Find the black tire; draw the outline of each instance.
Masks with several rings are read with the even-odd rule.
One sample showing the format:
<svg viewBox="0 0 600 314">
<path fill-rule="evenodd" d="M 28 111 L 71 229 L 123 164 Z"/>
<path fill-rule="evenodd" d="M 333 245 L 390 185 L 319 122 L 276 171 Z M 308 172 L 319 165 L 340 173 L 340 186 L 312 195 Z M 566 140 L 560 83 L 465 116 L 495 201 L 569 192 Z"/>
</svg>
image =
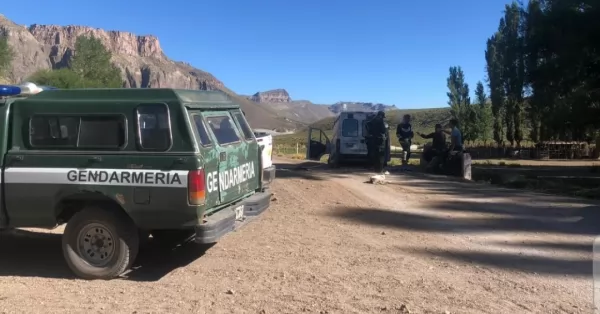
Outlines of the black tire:
<svg viewBox="0 0 600 314">
<path fill-rule="evenodd" d="M 79 277 L 86 279 L 100 279 L 105 280 L 112 279 L 120 275 L 132 266 L 139 251 L 139 233 L 136 227 L 129 217 L 119 211 L 98 207 L 87 207 L 73 216 L 68 223 L 62 238 L 63 255 L 70 269 Z M 98 245 L 104 250 L 108 250 L 111 254 L 94 251 Z M 91 260 L 95 258 L 100 258 L 101 262 Z M 105 238 L 97 241 L 92 239 L 103 237 Z"/>
</svg>

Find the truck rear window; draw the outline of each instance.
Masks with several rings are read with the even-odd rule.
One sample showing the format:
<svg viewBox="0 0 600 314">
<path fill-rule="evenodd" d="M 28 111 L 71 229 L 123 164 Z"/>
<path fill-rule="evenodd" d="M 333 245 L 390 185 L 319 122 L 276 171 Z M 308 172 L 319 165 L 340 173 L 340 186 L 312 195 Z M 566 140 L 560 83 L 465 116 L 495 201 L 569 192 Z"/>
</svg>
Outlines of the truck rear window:
<svg viewBox="0 0 600 314">
<path fill-rule="evenodd" d="M 171 147 L 172 142 L 171 127 L 169 121 L 169 114 L 168 107 L 163 104 L 144 104 L 137 107 L 137 121 L 139 138 L 138 141 L 139 145 L 142 150 L 165 151 Z"/>
<path fill-rule="evenodd" d="M 248 124 L 244 117 L 241 113 L 233 113 L 234 118 L 238 123 L 245 138 L 245 139 L 250 140 L 254 139 L 254 135 L 252 130 Z"/>
<path fill-rule="evenodd" d="M 126 130 L 125 117 L 121 115 L 98 115 L 88 116 L 84 115 L 80 116 L 74 115 L 65 116 L 53 115 L 34 115 L 30 120 L 30 143 L 32 147 L 43 148 L 84 149 L 118 149 L 126 146 Z"/>
<path fill-rule="evenodd" d="M 345 119 L 342 123 L 342 136 L 345 137 L 357 137 L 359 132 L 359 124 L 358 120 L 354 119 Z"/>
<path fill-rule="evenodd" d="M 199 144 L 203 146 L 208 146 L 212 144 L 212 141 L 207 131 L 203 120 L 201 115 L 197 114 L 193 114 L 192 116 L 197 133 L 199 137 L 198 139 L 200 143 Z"/>
<path fill-rule="evenodd" d="M 85 148 L 117 148 L 125 146 L 126 142 L 125 131 L 125 120 L 123 116 L 114 115 L 116 116 L 103 116 L 81 117 L 79 130 L 78 147 Z"/>
<path fill-rule="evenodd" d="M 225 145 L 241 141 L 236 131 L 235 125 L 229 116 L 222 115 L 224 116 L 211 116 L 206 118 L 210 128 L 214 135 L 220 145 Z"/>
</svg>

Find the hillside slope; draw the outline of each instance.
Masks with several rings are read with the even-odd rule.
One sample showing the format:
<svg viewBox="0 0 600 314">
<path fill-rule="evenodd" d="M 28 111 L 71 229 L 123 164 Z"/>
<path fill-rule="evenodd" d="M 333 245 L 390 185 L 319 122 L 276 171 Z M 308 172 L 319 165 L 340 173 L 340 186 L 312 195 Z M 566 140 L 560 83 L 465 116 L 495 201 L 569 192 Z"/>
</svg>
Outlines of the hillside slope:
<svg viewBox="0 0 600 314">
<path fill-rule="evenodd" d="M 113 53 L 113 63 L 121 69 L 125 87 L 140 88 L 157 88 L 164 87 L 190 89 L 211 90 L 219 89 L 225 92 L 240 103 L 253 127 L 271 129 L 294 129 L 298 124 L 281 117 L 275 112 L 237 95 L 210 73 L 197 69 L 186 63 L 173 61 L 165 55 L 157 38 L 153 36 L 138 36 L 132 33 L 117 31 L 106 31 L 101 29 L 83 26 L 32 25 L 28 28 L 14 23 L 0 14 L 0 35 L 7 36 L 9 44 L 16 53 L 7 79 L 15 83 L 24 81 L 32 74 L 41 69 L 60 68 L 67 66 L 74 52 L 74 47 L 77 37 L 81 35 L 92 35 L 101 40 L 107 49 Z"/>
<path fill-rule="evenodd" d="M 262 92 L 258 92 L 250 96 L 244 96 L 249 100 L 268 110 L 276 112 L 278 116 L 294 121 L 297 121 L 301 124 L 308 125 L 324 118 L 333 116 L 334 114 L 329 109 L 329 105 L 318 105 L 306 100 L 293 100 L 285 89 L 276 89 Z"/>
<path fill-rule="evenodd" d="M 304 124 L 310 124 L 326 118 L 335 116 L 345 109 L 351 111 L 357 110 L 370 111 L 378 111 L 382 110 L 387 111 L 396 109 L 395 105 L 387 105 L 379 103 L 355 102 L 337 102 L 329 105 L 321 104 L 315 104 L 307 100 L 293 100 L 285 89 L 281 88 L 262 92 L 258 92 L 251 96 L 246 96 L 246 98 L 256 103 L 269 110 L 274 110 L 280 116 L 294 121 L 298 121 Z"/>
</svg>

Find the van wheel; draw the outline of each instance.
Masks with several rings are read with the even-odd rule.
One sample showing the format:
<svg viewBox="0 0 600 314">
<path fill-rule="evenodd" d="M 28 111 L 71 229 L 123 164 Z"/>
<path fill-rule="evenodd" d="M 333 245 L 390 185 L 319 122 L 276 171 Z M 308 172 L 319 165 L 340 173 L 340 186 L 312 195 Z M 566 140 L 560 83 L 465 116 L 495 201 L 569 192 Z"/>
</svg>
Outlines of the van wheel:
<svg viewBox="0 0 600 314">
<path fill-rule="evenodd" d="M 70 269 L 79 277 L 86 279 L 101 279 L 108 280 L 118 276 L 131 267 L 139 251 L 139 233 L 133 222 L 124 214 L 99 207 L 88 207 L 75 214 L 68 223 L 62 238 L 63 254 Z"/>
</svg>

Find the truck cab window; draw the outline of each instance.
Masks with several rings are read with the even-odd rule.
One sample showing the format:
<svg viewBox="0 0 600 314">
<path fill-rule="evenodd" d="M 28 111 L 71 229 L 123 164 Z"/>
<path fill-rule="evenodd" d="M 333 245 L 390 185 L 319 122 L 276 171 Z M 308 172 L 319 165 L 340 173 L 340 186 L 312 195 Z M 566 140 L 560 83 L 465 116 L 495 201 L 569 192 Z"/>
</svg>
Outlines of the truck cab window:
<svg viewBox="0 0 600 314">
<path fill-rule="evenodd" d="M 138 106 L 137 111 L 138 139 L 141 150 L 164 151 L 168 150 L 172 144 L 171 133 L 171 129 L 169 121 L 169 114 L 167 106 L 163 104 L 146 104 Z"/>
</svg>

